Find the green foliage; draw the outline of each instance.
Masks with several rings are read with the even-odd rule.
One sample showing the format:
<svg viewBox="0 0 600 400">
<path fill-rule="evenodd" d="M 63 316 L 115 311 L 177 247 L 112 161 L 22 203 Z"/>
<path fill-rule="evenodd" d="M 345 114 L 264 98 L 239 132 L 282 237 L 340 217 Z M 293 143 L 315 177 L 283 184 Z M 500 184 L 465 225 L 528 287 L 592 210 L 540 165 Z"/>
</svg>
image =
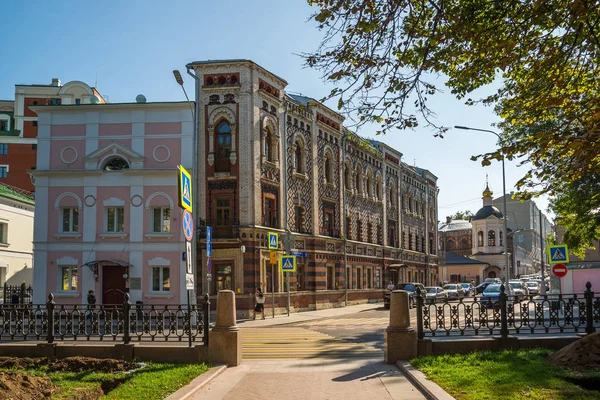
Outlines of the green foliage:
<svg viewBox="0 0 600 400">
<path fill-rule="evenodd" d="M 451 218 L 454 220 L 470 220 L 470 219 L 473 215 L 473 214 L 470 210 L 466 210 L 464 211 L 457 211 Z"/>
<path fill-rule="evenodd" d="M 518 196 L 524 199 L 544 193 L 558 196 L 565 184 L 569 185 L 589 174 L 600 175 L 600 26 L 600 5 L 597 1 L 536 0 L 475 1 L 471 0 L 397 0 L 307 0 L 317 8 L 314 18 L 325 37 L 315 52 L 304 55 L 306 64 L 321 71 L 324 77 L 337 85 L 329 97 L 339 97 L 338 106 L 357 118 L 359 125 L 369 122 L 377 123 L 379 133 L 389 132 L 392 128 L 407 129 L 422 124 L 436 128 L 436 135 L 442 136 L 448 129 L 435 124 L 427 101 L 443 89 L 431 77 L 442 75 L 446 78 L 445 84 L 457 98 L 469 105 L 480 104 L 490 105 L 502 119 L 498 126 L 501 136 L 498 150 L 473 157 L 485 166 L 495 160 L 520 158 L 527 169 L 522 179 L 517 182 Z M 479 99 L 468 97 L 478 88 L 485 92 Z M 498 83 L 500 88 L 489 89 L 492 82 Z"/>
<path fill-rule="evenodd" d="M 491 352 L 475 352 L 464 355 L 447 355 L 423 357 L 411 360 L 411 364 L 447 391 L 457 399 L 482 399 L 504 400 L 525 398 L 532 399 L 600 399 L 600 392 L 583 389 L 565 380 L 571 374 L 563 369 L 552 365 L 545 359 L 552 351 L 545 349 L 533 349 L 529 350 Z"/>
<path fill-rule="evenodd" d="M 594 249 L 592 238 L 600 238 L 600 175 L 592 174 L 584 176 L 577 181 L 571 184 L 564 184 L 563 189 L 551 202 L 551 206 L 556 213 L 559 225 L 565 228 L 565 233 L 561 241 L 569 246 L 569 251 L 580 258 L 584 258 L 586 249 L 590 248 Z"/>
</svg>

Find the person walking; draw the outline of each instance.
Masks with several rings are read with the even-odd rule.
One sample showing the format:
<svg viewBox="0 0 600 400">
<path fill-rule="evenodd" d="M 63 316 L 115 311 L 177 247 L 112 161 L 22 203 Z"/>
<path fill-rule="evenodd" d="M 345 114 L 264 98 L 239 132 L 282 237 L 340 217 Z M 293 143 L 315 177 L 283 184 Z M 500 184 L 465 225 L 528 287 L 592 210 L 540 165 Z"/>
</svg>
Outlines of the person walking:
<svg viewBox="0 0 600 400">
<path fill-rule="evenodd" d="M 390 281 L 387 287 L 388 290 L 393 291 L 395 287 L 392 281 Z"/>
<path fill-rule="evenodd" d="M 256 291 L 255 296 L 256 305 L 255 303 L 254 314 L 254 319 L 256 319 L 256 313 L 262 313 L 262 319 L 265 319 L 264 308 L 265 299 L 266 299 L 261 289 L 257 287 Z"/>
</svg>

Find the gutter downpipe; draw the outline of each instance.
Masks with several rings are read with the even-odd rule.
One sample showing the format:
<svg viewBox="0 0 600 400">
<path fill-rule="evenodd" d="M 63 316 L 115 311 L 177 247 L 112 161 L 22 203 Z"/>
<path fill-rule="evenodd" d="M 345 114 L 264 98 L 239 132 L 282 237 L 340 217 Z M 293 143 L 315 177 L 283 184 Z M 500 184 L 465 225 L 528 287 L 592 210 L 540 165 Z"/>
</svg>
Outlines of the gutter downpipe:
<svg viewBox="0 0 600 400">
<path fill-rule="evenodd" d="M 347 131 L 342 138 L 342 167 L 343 165 L 342 174 L 342 179 L 344 184 L 340 186 L 343 192 L 343 213 L 344 239 L 343 243 L 344 249 L 344 267 L 345 287 L 345 291 L 344 296 L 345 306 L 348 306 L 348 283 L 347 250 L 347 234 L 348 230 L 347 223 L 347 199 L 346 195 L 347 189 L 345 186 L 346 182 L 345 180 L 346 172 L 345 170 L 346 166 L 345 162 L 346 148 L 346 140 L 348 135 Z"/>
</svg>

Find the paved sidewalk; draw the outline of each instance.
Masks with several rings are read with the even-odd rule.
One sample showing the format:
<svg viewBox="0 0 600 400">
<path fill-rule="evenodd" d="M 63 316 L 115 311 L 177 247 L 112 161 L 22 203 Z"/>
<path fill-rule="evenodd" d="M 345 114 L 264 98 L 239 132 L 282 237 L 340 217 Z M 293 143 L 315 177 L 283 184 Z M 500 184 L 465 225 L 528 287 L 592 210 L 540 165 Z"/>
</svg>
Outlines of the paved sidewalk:
<svg viewBox="0 0 600 400">
<path fill-rule="evenodd" d="M 379 308 L 383 309 L 383 303 L 365 303 L 367 304 L 354 305 L 343 307 L 312 311 L 290 313 L 290 315 L 276 315 L 274 319 L 267 311 L 264 320 L 260 319 L 256 319 L 238 320 L 237 323 L 240 328 L 259 327 L 282 325 L 313 320 L 333 317 L 377 309 Z"/>
<path fill-rule="evenodd" d="M 367 359 L 330 359 L 316 358 L 314 359 L 290 359 L 246 360 L 238 367 L 228 368 L 223 373 L 186 400 L 209 400 L 228 399 L 232 400 L 307 399 L 315 400 L 336 399 L 350 400 L 355 399 L 381 399 L 408 400 L 425 399 L 426 397 L 414 387 L 395 365 L 386 365 L 381 358 Z"/>
</svg>

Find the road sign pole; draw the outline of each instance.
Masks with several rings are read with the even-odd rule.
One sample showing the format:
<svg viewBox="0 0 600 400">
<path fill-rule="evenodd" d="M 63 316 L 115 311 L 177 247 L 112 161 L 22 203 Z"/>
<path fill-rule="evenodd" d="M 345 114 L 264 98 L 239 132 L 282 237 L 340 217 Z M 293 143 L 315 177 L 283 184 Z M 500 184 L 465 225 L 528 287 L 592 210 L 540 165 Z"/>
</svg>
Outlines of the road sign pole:
<svg viewBox="0 0 600 400">
<path fill-rule="evenodd" d="M 289 273 L 283 273 L 286 275 L 287 285 L 287 312 L 288 318 L 290 315 L 290 296 L 291 298 L 290 292 L 290 288 Z"/>
<path fill-rule="evenodd" d="M 274 264 L 271 264 L 272 282 L 272 316 L 274 319 L 275 315 L 274 310 L 275 306 L 274 293 L 274 282 L 275 278 L 274 273 L 275 268 Z M 264 309 L 263 312 L 264 314 Z"/>
</svg>

